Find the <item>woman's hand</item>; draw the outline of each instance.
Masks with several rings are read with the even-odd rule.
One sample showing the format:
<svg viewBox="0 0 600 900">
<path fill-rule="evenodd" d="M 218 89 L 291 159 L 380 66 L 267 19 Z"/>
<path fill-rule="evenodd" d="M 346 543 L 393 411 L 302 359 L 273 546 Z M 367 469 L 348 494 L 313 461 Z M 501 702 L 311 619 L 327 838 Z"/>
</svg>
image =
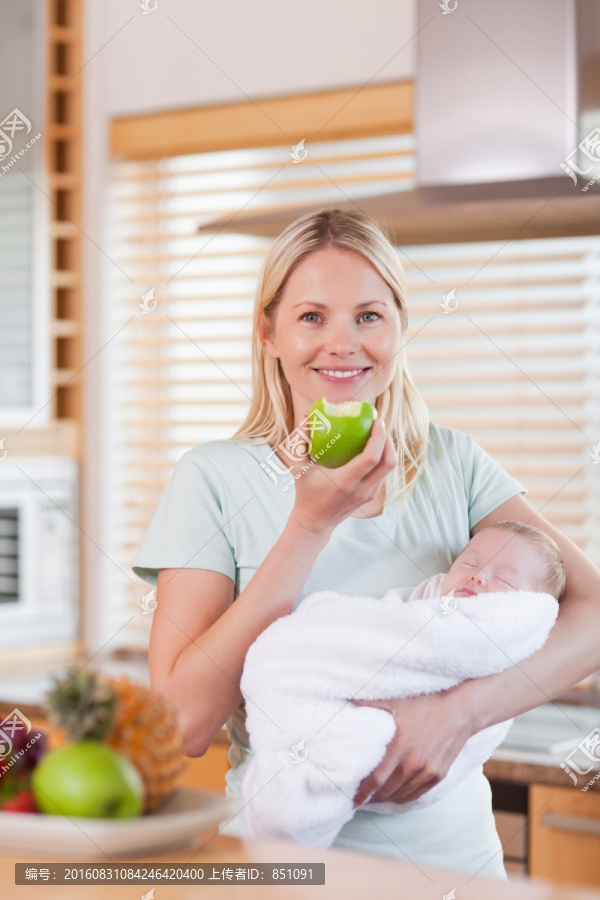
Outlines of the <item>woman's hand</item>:
<svg viewBox="0 0 600 900">
<path fill-rule="evenodd" d="M 295 467 L 296 485 L 295 504 L 291 514 L 306 530 L 314 532 L 326 532 L 332 530 L 359 506 L 373 500 L 378 494 L 382 483 L 397 464 L 397 454 L 391 437 L 387 432 L 383 420 L 379 417 L 374 423 L 370 436 L 362 452 L 341 467 L 327 468 L 313 462 L 307 454 Z M 307 446 L 309 442 L 308 426 L 301 424 L 300 428 L 306 437 Z"/>
<path fill-rule="evenodd" d="M 442 780 L 466 742 L 474 733 L 471 719 L 467 710 L 455 700 L 454 689 L 436 693 L 406 698 L 369 701 L 350 701 L 356 705 L 366 705 L 385 709 L 393 714 L 396 725 L 396 732 L 386 749 L 384 759 L 360 784 L 354 799 L 355 808 L 369 799 L 370 802 L 390 801 L 400 804 L 417 799 Z"/>
</svg>

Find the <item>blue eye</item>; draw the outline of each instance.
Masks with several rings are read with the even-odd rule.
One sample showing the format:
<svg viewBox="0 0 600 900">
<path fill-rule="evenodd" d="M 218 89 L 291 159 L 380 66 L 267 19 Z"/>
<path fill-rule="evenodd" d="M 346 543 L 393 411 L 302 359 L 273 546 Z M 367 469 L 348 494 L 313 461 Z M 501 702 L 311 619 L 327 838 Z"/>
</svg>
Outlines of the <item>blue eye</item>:
<svg viewBox="0 0 600 900">
<path fill-rule="evenodd" d="M 305 317 L 311 315 L 319 316 L 320 315 L 315 312 L 307 312 L 300 317 L 300 320 L 305 320 Z M 361 317 L 367 315 L 374 315 L 378 317 L 376 318 L 381 318 L 381 316 L 377 313 L 373 311 L 369 311 L 364 313 L 363 313 Z M 375 320 L 370 320 L 373 321 Z"/>
</svg>

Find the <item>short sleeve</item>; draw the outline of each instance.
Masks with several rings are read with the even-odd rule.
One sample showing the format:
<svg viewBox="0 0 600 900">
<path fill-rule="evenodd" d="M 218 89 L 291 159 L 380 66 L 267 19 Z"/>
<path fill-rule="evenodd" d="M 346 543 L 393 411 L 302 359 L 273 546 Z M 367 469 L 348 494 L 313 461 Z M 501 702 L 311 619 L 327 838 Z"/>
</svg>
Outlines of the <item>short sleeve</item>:
<svg viewBox="0 0 600 900">
<path fill-rule="evenodd" d="M 479 445 L 467 434 L 456 432 L 461 438 L 461 462 L 463 470 L 466 495 L 468 503 L 470 530 L 482 519 L 500 505 L 518 493 L 525 495 L 528 491 L 517 479 L 512 476 L 500 465 Z"/>
<path fill-rule="evenodd" d="M 156 508 L 145 536 L 132 565 L 133 573 L 156 587 L 159 568 L 195 568 L 209 569 L 227 575 L 235 584 L 236 566 L 233 550 L 227 535 L 227 520 L 225 496 L 218 473 L 207 459 L 203 458 L 201 445 L 186 452 L 177 463 Z"/>
</svg>

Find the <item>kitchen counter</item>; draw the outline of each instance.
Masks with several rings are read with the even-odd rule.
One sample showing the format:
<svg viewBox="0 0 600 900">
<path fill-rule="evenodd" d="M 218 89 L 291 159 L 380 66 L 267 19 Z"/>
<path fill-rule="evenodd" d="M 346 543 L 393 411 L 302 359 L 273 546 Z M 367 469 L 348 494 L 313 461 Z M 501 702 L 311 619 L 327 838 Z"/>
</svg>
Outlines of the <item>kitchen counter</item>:
<svg viewBox="0 0 600 900">
<path fill-rule="evenodd" d="M 532 756 L 524 752 L 514 751 L 504 751 L 498 748 L 483 766 L 484 775 L 492 782 L 504 782 L 526 786 L 534 783 L 554 786 L 574 788 L 573 782 L 560 766 L 560 762 L 564 761 L 564 753 L 558 758 Z M 46 711 L 41 705 L 29 704 L 20 704 L 19 708 L 31 721 L 40 723 L 46 719 Z M 213 743 L 229 748 L 230 742 L 225 727 L 216 736 Z M 0 720 L 14 709 L 15 704 L 6 703 L 0 700 Z M 589 787 L 589 792 L 600 792 L 600 778 Z M 590 773 L 590 780 L 594 773 Z"/>
<path fill-rule="evenodd" d="M 234 881 L 224 884 L 168 885 L 164 883 L 141 885 L 100 885 L 80 886 L 74 891 L 64 886 L 42 883 L 14 886 L 15 862 L 41 863 L 33 857 L 0 856 L 0 887 L 2 900 L 64 900 L 65 896 L 76 896 L 78 900 L 112 900 L 116 897 L 129 898 L 143 896 L 154 886 L 157 900 L 191 900 L 201 896 L 224 900 L 234 897 L 268 897 L 274 900 L 299 897 L 340 900 L 362 900 L 376 892 L 379 896 L 396 900 L 440 900 L 454 889 L 458 900 L 522 900 L 600 900 L 600 892 L 515 876 L 507 882 L 410 864 L 336 848 L 316 850 L 281 841 L 231 838 L 214 831 L 198 835 L 195 846 L 145 859 L 141 856 L 113 860 L 120 863 L 133 862 L 148 866 L 159 863 L 180 864 L 209 864 L 217 867 L 265 863 L 287 865 L 325 864 L 325 885 L 261 886 L 244 883 L 242 892 Z M 66 857 L 58 861 L 74 863 Z M 55 861 L 43 860 L 46 866 Z"/>
<path fill-rule="evenodd" d="M 497 749 L 483 767 L 484 773 L 489 780 L 515 783 L 526 785 L 534 783 L 567 787 L 573 787 L 572 781 L 560 765 L 564 758 L 564 754 L 558 758 L 542 757 L 534 757 L 524 752 L 515 751 L 511 753 Z M 46 710 L 40 705 L 20 703 L 19 708 L 31 721 L 43 721 L 46 717 Z M 230 742 L 225 727 L 215 736 L 214 743 L 229 747 Z M 0 720 L 14 709 L 15 704 L 0 700 Z M 600 779 L 590 787 L 588 791 L 600 791 Z"/>
<path fill-rule="evenodd" d="M 600 691 L 593 689 L 584 691 L 573 689 L 560 698 L 517 717 L 505 741 L 484 765 L 484 772 L 489 779 L 526 785 L 532 783 L 570 787 L 574 787 L 572 779 L 560 766 L 572 748 L 596 725 L 600 726 L 600 707 L 594 703 L 600 699 Z M 24 675 L 0 675 L 0 720 L 17 706 L 30 720 L 43 721 L 46 717 L 44 694 L 52 681 L 46 673 L 41 672 Z M 104 672 L 111 675 L 127 674 L 134 680 L 149 686 L 149 675 L 146 657 L 129 654 L 122 658 L 108 657 L 96 661 Z M 562 737 L 564 746 L 555 753 L 540 752 L 541 730 L 552 736 Z M 215 743 L 229 745 L 227 733 L 224 727 L 215 738 Z M 590 786 L 589 791 L 600 791 L 600 778 Z M 600 770 L 600 760 L 595 767 Z M 521 743 L 514 737 L 518 734 Z"/>
<path fill-rule="evenodd" d="M 484 765 L 483 772 L 490 781 L 500 781 L 528 785 L 533 783 L 575 788 L 573 781 L 559 765 L 559 761 L 533 762 L 523 759 L 506 759 L 501 752 L 496 751 Z M 600 782 L 596 781 L 589 787 L 588 792 L 595 792 L 600 791 Z M 585 783 L 584 779 L 580 778 L 581 786 Z M 591 772 L 589 778 L 594 776 Z M 563 762 L 563 757 L 559 760 Z"/>
<path fill-rule="evenodd" d="M 600 773 L 600 762 L 598 747 L 594 745 L 600 725 L 600 709 L 594 706 L 567 703 L 557 700 L 533 709 L 516 718 L 507 736 L 484 766 L 484 772 L 489 779 L 522 784 L 535 783 L 580 789 L 589 783 L 589 792 L 600 792 L 600 778 L 594 781 L 594 775 Z M 579 748 L 590 737 L 588 755 Z M 577 778 L 577 785 L 562 765 L 567 765 Z M 591 771 L 585 776 L 578 773 L 577 766 L 584 772 L 591 766 Z"/>
</svg>

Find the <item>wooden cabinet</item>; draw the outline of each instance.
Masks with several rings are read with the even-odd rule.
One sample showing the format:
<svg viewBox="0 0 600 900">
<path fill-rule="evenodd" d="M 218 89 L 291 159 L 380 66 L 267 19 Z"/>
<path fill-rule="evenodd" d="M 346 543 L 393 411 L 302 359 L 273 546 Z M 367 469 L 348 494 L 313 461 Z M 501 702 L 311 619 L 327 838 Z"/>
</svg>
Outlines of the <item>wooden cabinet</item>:
<svg viewBox="0 0 600 900">
<path fill-rule="evenodd" d="M 508 875 L 515 874 L 527 875 L 527 820 L 526 815 L 512 811 L 494 810 L 494 815 L 496 827 L 503 849 L 503 862 Z"/>
<path fill-rule="evenodd" d="M 600 792 L 596 791 L 585 793 L 579 790 L 549 785 L 531 784 L 529 790 L 529 875 L 565 883 L 600 886 Z"/>
<path fill-rule="evenodd" d="M 188 758 L 186 766 L 181 778 L 181 786 L 214 791 L 225 794 L 225 774 L 229 767 L 227 755 L 230 744 L 229 740 L 223 741 L 217 738 L 203 756 L 195 758 Z"/>
</svg>

